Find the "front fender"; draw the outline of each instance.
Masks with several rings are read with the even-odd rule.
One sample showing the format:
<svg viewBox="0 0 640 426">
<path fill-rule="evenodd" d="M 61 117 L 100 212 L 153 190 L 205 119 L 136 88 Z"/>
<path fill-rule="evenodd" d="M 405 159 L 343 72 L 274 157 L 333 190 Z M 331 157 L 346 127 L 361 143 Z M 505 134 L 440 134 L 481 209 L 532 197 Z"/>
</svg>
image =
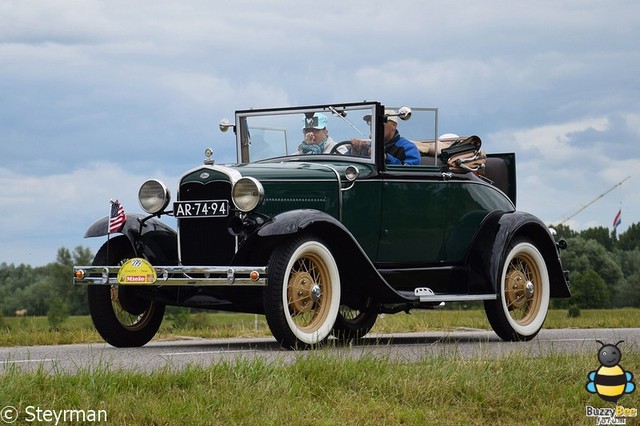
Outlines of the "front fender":
<svg viewBox="0 0 640 426">
<path fill-rule="evenodd" d="M 328 214 L 318 210 L 310 209 L 303 209 L 284 212 L 274 217 L 258 230 L 257 234 L 262 237 L 278 236 L 297 233 L 314 224 L 330 224 L 339 228 L 348 233 L 348 230 L 336 219 Z"/>
<path fill-rule="evenodd" d="M 248 235 L 239 248 L 234 258 L 234 264 L 246 263 L 251 264 L 266 264 L 274 247 L 286 238 L 309 229 L 321 234 L 326 229 L 336 229 L 342 234 L 351 236 L 352 244 L 358 245 L 343 224 L 333 217 L 323 212 L 312 209 L 303 209 L 284 212 L 273 217 L 256 231 Z"/>
<path fill-rule="evenodd" d="M 310 209 L 289 211 L 276 216 L 247 238 L 241 246 L 233 262 L 239 264 L 245 263 L 266 264 L 275 246 L 287 238 L 299 233 L 306 232 L 317 236 L 323 240 L 333 254 L 338 266 L 343 284 L 343 295 L 347 300 L 351 297 L 361 300 L 370 297 L 388 302 L 407 302 L 405 298 L 397 293 L 382 277 L 357 241 L 345 226 L 335 218 L 321 211 Z"/>
<path fill-rule="evenodd" d="M 530 239 L 540 251 L 544 258 L 547 266 L 550 282 L 551 297 L 570 297 L 570 290 L 561 263 L 555 241 L 548 228 L 542 221 L 535 216 L 524 212 L 517 211 L 508 213 L 502 212 L 494 212 L 485 219 L 474 241 L 473 247 L 469 252 L 468 262 L 473 273 L 477 276 L 484 275 L 480 281 L 487 280 L 495 291 L 500 280 L 502 265 L 505 258 L 510 241 L 519 236 L 524 236 Z"/>
<path fill-rule="evenodd" d="M 143 256 L 153 264 L 162 265 L 174 265 L 178 263 L 177 248 L 177 233 L 172 228 L 160 221 L 154 218 L 143 221 L 147 216 L 134 213 L 127 213 L 126 220 L 120 232 L 128 238 L 137 256 Z M 85 233 L 84 238 L 107 236 L 109 217 L 105 216 L 97 220 L 91 224 Z"/>
</svg>

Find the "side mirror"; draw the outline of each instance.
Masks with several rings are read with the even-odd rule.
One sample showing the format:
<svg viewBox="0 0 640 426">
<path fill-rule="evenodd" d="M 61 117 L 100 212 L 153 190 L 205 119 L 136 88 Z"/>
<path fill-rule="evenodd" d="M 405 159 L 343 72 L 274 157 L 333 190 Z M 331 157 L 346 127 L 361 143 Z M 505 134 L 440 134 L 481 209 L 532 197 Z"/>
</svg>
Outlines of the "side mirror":
<svg viewBox="0 0 640 426">
<path fill-rule="evenodd" d="M 229 119 L 225 118 L 222 118 L 219 124 L 220 131 L 224 132 L 228 131 L 229 128 L 233 128 L 236 126 L 235 125 L 230 123 Z"/>
<path fill-rule="evenodd" d="M 412 113 L 411 107 L 403 106 L 399 108 L 397 115 L 400 119 L 404 121 L 408 120 L 411 117 Z"/>
<path fill-rule="evenodd" d="M 408 120 L 411 116 L 412 112 L 411 108 L 410 108 L 406 106 L 401 106 L 396 113 L 389 114 L 385 114 L 385 119 L 389 116 L 393 116 L 398 117 L 402 120 L 404 121 Z"/>
</svg>

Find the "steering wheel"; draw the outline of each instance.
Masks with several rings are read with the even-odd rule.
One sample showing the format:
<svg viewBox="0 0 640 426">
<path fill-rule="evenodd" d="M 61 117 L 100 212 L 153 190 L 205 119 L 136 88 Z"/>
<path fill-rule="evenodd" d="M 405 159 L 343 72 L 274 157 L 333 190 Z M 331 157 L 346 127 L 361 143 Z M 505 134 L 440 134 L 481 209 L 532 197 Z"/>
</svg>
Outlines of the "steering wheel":
<svg viewBox="0 0 640 426">
<path fill-rule="evenodd" d="M 343 141 L 336 143 L 330 151 L 329 154 L 336 154 L 345 155 L 337 150 L 339 149 L 339 148 L 346 145 L 351 145 L 351 141 L 350 140 L 347 140 Z"/>
</svg>

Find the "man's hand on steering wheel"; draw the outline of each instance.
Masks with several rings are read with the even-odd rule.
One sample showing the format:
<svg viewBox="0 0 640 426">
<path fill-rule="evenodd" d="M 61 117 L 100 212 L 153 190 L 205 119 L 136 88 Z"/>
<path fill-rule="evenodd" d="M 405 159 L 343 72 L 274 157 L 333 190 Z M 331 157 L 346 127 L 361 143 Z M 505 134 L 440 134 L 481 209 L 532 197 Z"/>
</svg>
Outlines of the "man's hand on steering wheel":
<svg viewBox="0 0 640 426">
<path fill-rule="evenodd" d="M 371 156 L 371 139 L 357 139 L 355 138 L 350 141 L 352 147 L 351 150 L 351 154 L 356 156 L 367 157 Z"/>
<path fill-rule="evenodd" d="M 342 147 L 347 145 L 351 145 L 351 141 L 343 141 L 336 143 L 330 151 L 329 153 L 332 154 L 339 154 L 343 155 L 346 154 L 337 150 Z"/>
</svg>

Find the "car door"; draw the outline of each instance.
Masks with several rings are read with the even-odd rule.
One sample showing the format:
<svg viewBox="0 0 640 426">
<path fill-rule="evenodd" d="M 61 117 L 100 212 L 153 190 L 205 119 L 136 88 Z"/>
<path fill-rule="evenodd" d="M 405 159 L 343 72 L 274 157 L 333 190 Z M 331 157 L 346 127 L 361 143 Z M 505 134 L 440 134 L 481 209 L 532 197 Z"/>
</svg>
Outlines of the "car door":
<svg viewBox="0 0 640 426">
<path fill-rule="evenodd" d="M 398 166 L 388 168 L 383 177 L 381 207 L 380 235 L 376 262 L 382 266 L 399 267 L 420 266 L 437 263 L 441 254 L 449 208 L 447 184 L 442 179 L 441 173 L 436 167 Z"/>
</svg>

